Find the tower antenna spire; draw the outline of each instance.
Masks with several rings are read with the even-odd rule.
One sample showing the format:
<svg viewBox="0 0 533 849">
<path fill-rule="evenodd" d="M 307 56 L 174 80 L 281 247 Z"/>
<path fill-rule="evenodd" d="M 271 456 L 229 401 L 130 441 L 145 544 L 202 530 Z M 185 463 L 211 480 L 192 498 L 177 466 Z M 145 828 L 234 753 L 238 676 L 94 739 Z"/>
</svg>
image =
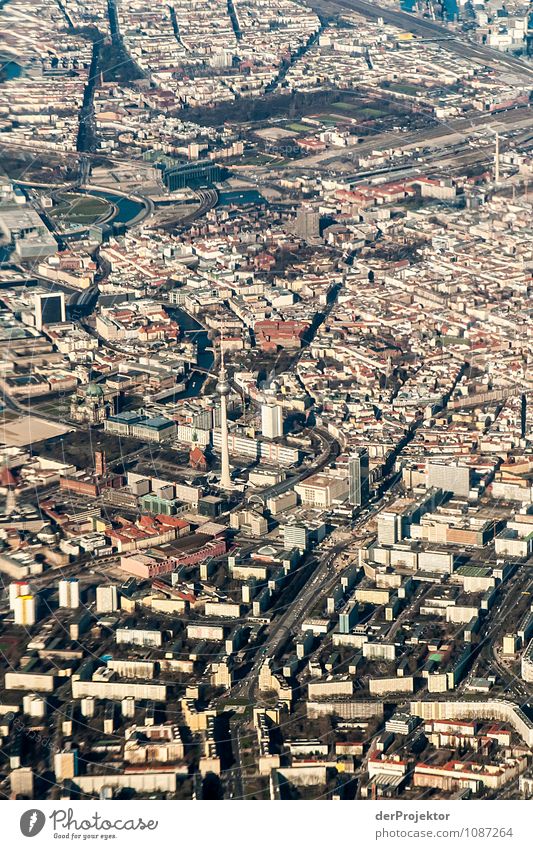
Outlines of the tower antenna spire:
<svg viewBox="0 0 533 849">
<path fill-rule="evenodd" d="M 227 416 L 227 397 L 230 393 L 231 389 L 227 376 L 225 365 L 224 350 L 224 327 L 222 325 L 220 341 L 220 363 L 219 380 L 217 386 L 217 391 L 220 397 L 220 418 L 221 440 L 221 472 L 220 487 L 227 490 L 232 488 L 229 460 L 229 442 Z"/>
</svg>

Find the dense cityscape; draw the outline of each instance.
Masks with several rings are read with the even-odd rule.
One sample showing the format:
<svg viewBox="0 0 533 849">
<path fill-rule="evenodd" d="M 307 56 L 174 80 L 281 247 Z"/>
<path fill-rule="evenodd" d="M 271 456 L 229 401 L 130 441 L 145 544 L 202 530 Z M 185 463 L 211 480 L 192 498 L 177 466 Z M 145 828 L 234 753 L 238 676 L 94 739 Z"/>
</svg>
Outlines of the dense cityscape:
<svg viewBox="0 0 533 849">
<path fill-rule="evenodd" d="M 533 798 L 533 126 L 531 115 L 533 32 L 531 4 L 517 0 L 405 0 L 169 0 L 4 0 L 0 14 L 0 799 L 47 800 L 523 800 Z"/>
</svg>

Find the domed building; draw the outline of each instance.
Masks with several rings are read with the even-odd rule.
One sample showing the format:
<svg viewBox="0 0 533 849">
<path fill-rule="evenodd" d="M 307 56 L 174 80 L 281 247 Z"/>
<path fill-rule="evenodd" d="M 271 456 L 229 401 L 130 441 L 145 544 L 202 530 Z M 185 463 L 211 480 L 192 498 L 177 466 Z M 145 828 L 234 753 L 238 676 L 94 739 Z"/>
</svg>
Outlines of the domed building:
<svg viewBox="0 0 533 849">
<path fill-rule="evenodd" d="M 113 397 L 106 397 L 105 387 L 100 384 L 93 382 L 87 384 L 79 387 L 71 402 L 70 418 L 75 421 L 86 422 L 92 424 L 98 424 L 103 422 L 111 415 L 115 412 Z"/>
<path fill-rule="evenodd" d="M 90 382 L 87 386 L 86 393 L 85 393 L 87 398 L 102 398 L 104 395 L 104 389 L 98 384 L 94 382 Z"/>
</svg>

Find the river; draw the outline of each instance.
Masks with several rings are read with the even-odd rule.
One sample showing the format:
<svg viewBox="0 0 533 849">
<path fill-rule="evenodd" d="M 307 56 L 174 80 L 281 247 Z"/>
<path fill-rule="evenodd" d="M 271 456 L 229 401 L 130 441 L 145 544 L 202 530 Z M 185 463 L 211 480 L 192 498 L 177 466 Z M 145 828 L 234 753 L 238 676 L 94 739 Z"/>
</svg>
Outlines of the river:
<svg viewBox="0 0 533 849">
<path fill-rule="evenodd" d="M 195 334 L 193 338 L 198 347 L 197 361 L 199 366 L 206 369 L 211 369 L 214 361 L 214 355 L 212 350 L 208 350 L 212 344 L 207 331 L 190 315 L 181 308 L 165 306 L 166 311 L 180 326 L 183 332 L 187 333 L 189 339 L 192 330 Z M 207 377 L 205 373 L 192 369 L 188 379 L 186 388 L 182 393 L 177 393 L 167 400 L 175 401 L 185 398 L 190 398 L 198 396 Z"/>
<path fill-rule="evenodd" d="M 136 201 L 128 197 L 123 197 L 112 193 L 108 193 L 91 189 L 86 192 L 87 194 L 102 198 L 117 207 L 117 214 L 112 220 L 112 224 L 126 224 L 138 216 L 145 208 L 144 204 L 140 201 Z"/>
</svg>

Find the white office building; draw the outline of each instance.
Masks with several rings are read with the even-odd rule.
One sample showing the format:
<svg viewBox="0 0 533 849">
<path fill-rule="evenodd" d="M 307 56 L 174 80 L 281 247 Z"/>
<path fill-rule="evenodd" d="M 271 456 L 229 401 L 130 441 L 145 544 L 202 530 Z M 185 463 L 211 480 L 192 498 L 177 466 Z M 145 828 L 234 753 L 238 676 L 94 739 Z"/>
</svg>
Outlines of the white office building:
<svg viewBox="0 0 533 849">
<path fill-rule="evenodd" d="M 118 591 L 116 585 L 103 585 L 96 588 L 96 609 L 98 613 L 110 613 L 118 610 Z"/>
<path fill-rule="evenodd" d="M 261 405 L 261 423 L 262 435 L 266 438 L 271 439 L 275 439 L 283 435 L 283 419 L 282 410 L 280 406 L 274 403 L 269 402 Z"/>
<path fill-rule="evenodd" d="M 59 606 L 62 608 L 67 608 L 74 609 L 80 606 L 79 581 L 73 577 L 69 579 L 64 579 L 59 582 Z"/>
</svg>

